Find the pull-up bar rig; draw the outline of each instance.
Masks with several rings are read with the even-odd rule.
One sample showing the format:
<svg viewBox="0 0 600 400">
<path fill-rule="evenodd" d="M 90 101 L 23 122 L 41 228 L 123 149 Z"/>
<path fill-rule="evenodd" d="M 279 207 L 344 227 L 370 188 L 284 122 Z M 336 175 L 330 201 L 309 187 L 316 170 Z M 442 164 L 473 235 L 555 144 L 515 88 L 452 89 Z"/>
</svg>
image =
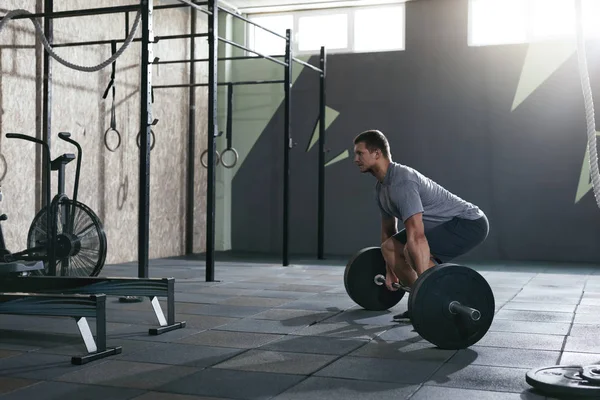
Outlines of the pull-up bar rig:
<svg viewBox="0 0 600 400">
<path fill-rule="evenodd" d="M 323 46 L 320 52 L 320 68 L 292 56 L 291 29 L 287 29 L 285 37 L 219 5 L 217 0 L 200 1 L 180 0 L 180 4 L 153 6 L 153 0 L 140 0 L 140 4 L 65 11 L 54 11 L 54 0 L 44 0 L 44 12 L 13 17 L 13 19 L 44 18 L 44 34 L 52 48 L 100 45 L 123 42 L 125 38 L 119 39 L 62 43 L 53 43 L 53 20 L 59 18 L 124 13 L 126 18 L 125 37 L 129 32 L 129 12 L 141 12 L 141 37 L 132 40 L 141 43 L 140 104 L 140 143 L 138 217 L 138 277 L 148 277 L 149 250 L 149 220 L 151 128 L 155 121 L 152 116 L 152 89 L 160 89 L 189 87 L 189 114 L 186 236 L 186 251 L 188 255 L 193 253 L 193 222 L 195 150 L 195 87 L 208 87 L 208 135 L 206 237 L 206 281 L 214 281 L 215 243 L 215 159 L 217 130 L 217 86 L 224 85 L 284 84 L 284 124 L 283 229 L 282 262 L 284 266 L 289 265 L 289 246 L 290 150 L 293 145 L 291 134 L 291 107 L 292 65 L 294 61 L 320 74 L 319 136 L 318 241 L 318 258 L 323 259 L 324 227 L 324 172 L 326 52 Z M 269 56 L 218 36 L 218 14 L 220 10 L 285 40 L 285 56 Z M 275 80 L 224 82 L 217 82 L 217 61 L 262 58 L 275 62 L 285 67 L 284 80 Z M 153 58 L 153 44 L 160 40 L 193 39 L 206 36 L 208 43 L 208 58 L 195 59 L 195 40 L 190 40 L 190 59 L 162 61 Z M 191 7 L 191 32 L 187 34 L 162 36 L 153 36 L 153 10 Z M 163 85 L 152 86 L 151 64 L 191 63 L 189 84 Z M 50 53 L 44 48 L 43 106 L 42 131 L 43 138 L 50 146 L 51 134 L 52 69 Z M 257 55 L 218 58 L 218 41 Z M 196 83 L 195 67 L 196 62 L 209 62 L 208 83 Z M 206 14 L 208 18 L 208 33 L 196 33 L 197 11 Z M 49 183 L 43 180 L 42 189 Z"/>
</svg>

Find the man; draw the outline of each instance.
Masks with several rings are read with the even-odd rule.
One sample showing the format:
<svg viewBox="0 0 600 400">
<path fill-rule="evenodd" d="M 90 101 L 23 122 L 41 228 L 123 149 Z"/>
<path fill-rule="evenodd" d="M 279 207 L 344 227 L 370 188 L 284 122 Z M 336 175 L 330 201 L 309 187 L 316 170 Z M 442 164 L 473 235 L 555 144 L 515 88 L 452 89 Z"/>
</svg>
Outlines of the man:
<svg viewBox="0 0 600 400">
<path fill-rule="evenodd" d="M 489 231 L 489 224 L 486 216 L 477 206 L 464 200 L 414 169 L 392 161 L 389 144 L 383 133 L 377 130 L 368 130 L 359 134 L 354 141 L 355 162 L 362 173 L 371 173 L 377 180 L 376 187 L 376 198 L 382 218 L 381 227 L 381 250 L 386 263 L 386 287 L 392 291 L 398 290 L 391 285 L 397 283 L 410 289 L 418 277 L 437 262 L 447 262 L 470 251 L 485 240 Z M 397 218 L 403 222 L 405 229 L 397 231 Z M 405 313 L 394 318 L 410 317 Z"/>
</svg>

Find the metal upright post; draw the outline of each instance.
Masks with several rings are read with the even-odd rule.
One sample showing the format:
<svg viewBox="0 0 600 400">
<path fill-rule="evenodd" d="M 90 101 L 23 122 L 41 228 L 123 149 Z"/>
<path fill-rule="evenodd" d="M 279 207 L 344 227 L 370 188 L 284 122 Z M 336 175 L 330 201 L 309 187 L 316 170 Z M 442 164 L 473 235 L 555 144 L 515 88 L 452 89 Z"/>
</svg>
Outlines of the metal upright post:
<svg viewBox="0 0 600 400">
<path fill-rule="evenodd" d="M 289 266 L 289 214 L 290 192 L 290 150 L 293 146 L 291 134 L 291 119 L 290 114 L 291 110 L 292 62 L 291 33 L 291 29 L 286 29 L 285 69 L 284 86 L 285 97 L 284 102 L 284 155 L 283 178 L 283 248 L 282 250 L 283 266 Z"/>
<path fill-rule="evenodd" d="M 206 281 L 210 282 L 214 281 L 215 275 L 215 205 L 216 199 L 215 192 L 216 172 L 215 165 L 216 137 L 218 128 L 217 113 L 217 76 L 218 46 L 218 0 L 209 0 L 208 9 L 210 13 L 208 16 L 208 49 L 209 65 L 208 72 L 208 112 L 207 165 L 207 188 L 206 237 L 206 265 L 205 269 Z"/>
<path fill-rule="evenodd" d="M 42 138 L 51 148 L 52 94 L 52 73 L 51 56 L 44 47 L 43 64 L 43 107 L 42 111 L 43 115 L 42 128 Z M 42 161 L 42 207 L 50 205 L 51 199 L 50 192 L 51 194 L 50 181 L 46 178 L 50 174 L 43 173 L 50 160 L 48 160 L 46 152 L 42 149 L 40 154 Z M 44 33 L 50 45 L 53 41 L 53 19 L 49 17 L 44 17 Z M 44 0 L 44 13 L 49 14 L 53 12 L 53 0 Z M 50 226 L 50 212 L 48 212 L 48 226 Z"/>
<path fill-rule="evenodd" d="M 153 58 L 153 44 L 154 39 L 152 19 L 153 7 L 153 0 L 140 0 L 142 19 L 141 33 L 142 37 L 141 50 L 140 119 L 140 149 L 139 172 L 138 240 L 138 277 L 143 278 L 149 277 L 148 269 L 149 255 L 149 209 L 150 187 L 150 146 L 152 115 L 151 95 L 152 85 L 152 70 L 149 64 Z"/>
<path fill-rule="evenodd" d="M 322 72 L 320 74 L 320 97 L 319 120 L 319 130 L 318 183 L 318 259 L 324 259 L 324 232 L 325 206 L 324 202 L 325 174 L 325 158 L 326 104 L 326 92 L 325 88 L 326 70 L 326 56 L 325 47 L 321 47 L 320 58 L 320 67 Z"/>
<path fill-rule="evenodd" d="M 187 198 L 186 205 L 186 255 L 193 255 L 194 235 L 194 204 L 195 160 L 195 130 L 196 120 L 195 116 L 196 110 L 196 90 L 194 86 L 190 86 L 189 91 L 189 113 L 188 136 L 187 184 L 186 189 Z M 195 85 L 195 64 L 193 61 L 195 58 L 195 39 L 193 36 L 190 40 L 190 85 Z M 190 30 L 192 35 L 196 33 L 197 10 L 192 7 L 191 12 Z"/>
</svg>

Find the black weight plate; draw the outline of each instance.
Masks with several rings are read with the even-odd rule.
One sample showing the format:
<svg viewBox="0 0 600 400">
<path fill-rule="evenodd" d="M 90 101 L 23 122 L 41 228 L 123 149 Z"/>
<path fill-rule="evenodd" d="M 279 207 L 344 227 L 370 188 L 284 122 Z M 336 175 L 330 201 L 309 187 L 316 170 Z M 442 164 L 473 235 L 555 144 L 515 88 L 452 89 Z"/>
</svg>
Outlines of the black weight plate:
<svg viewBox="0 0 600 400">
<path fill-rule="evenodd" d="M 412 290 L 409 299 L 410 318 L 414 328 L 422 338 L 442 349 L 464 349 L 478 342 L 488 331 L 494 318 L 495 304 L 493 293 L 487 281 L 473 269 L 460 265 L 447 263 L 435 266 L 429 269 L 419 277 Z M 462 305 L 474 308 L 480 311 L 481 315 L 479 321 L 474 321 L 468 317 L 458 314 L 452 314 L 449 309 L 449 303 L 456 300 Z"/>
<path fill-rule="evenodd" d="M 526 373 L 526 381 L 528 384 L 544 393 L 553 396 L 560 396 L 568 399 L 579 397 L 600 398 L 600 385 L 591 383 L 583 378 L 580 374 L 582 367 L 569 365 L 557 366 L 555 366 L 533 369 Z"/>
<path fill-rule="evenodd" d="M 361 250 L 349 261 L 345 269 L 344 278 L 345 289 L 351 299 L 366 310 L 379 311 L 386 310 L 396 305 L 403 297 L 405 293 L 403 290 L 393 291 L 389 291 L 385 285 L 378 286 L 374 281 L 375 276 L 379 274 L 385 276 L 386 272 L 385 261 L 379 247 L 370 247 Z"/>
<path fill-rule="evenodd" d="M 426 279 L 428 275 L 435 271 L 434 267 L 427 269 L 417 280 L 413 286 L 415 286 L 411 289 L 411 293 L 415 291 L 422 281 Z M 408 299 L 407 306 L 407 307 L 409 314 L 412 312 L 412 303 L 415 297 L 411 294 L 410 294 Z"/>
</svg>

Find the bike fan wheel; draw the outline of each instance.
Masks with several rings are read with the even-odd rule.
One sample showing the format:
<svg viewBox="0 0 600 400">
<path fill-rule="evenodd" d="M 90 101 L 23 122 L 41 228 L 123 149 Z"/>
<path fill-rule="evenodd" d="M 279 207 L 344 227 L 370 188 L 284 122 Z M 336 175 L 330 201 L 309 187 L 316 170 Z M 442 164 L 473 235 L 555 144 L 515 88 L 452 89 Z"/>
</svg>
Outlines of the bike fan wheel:
<svg viewBox="0 0 600 400">
<path fill-rule="evenodd" d="M 106 257 L 107 247 L 106 236 L 101 221 L 93 211 L 84 204 L 70 199 L 60 200 L 57 210 L 57 235 L 65 234 L 63 238 L 67 237 L 71 240 L 79 241 L 75 251 L 65 257 L 56 256 L 56 270 L 58 276 L 97 276 L 103 268 Z M 50 232 L 47 223 L 47 215 L 48 207 L 44 207 L 36 215 L 30 227 L 27 240 L 28 248 L 43 245 L 46 241 Z M 48 261 L 44 261 L 46 269 L 41 274 L 48 274 Z M 66 224 L 70 216 L 73 222 L 71 226 Z"/>
</svg>

